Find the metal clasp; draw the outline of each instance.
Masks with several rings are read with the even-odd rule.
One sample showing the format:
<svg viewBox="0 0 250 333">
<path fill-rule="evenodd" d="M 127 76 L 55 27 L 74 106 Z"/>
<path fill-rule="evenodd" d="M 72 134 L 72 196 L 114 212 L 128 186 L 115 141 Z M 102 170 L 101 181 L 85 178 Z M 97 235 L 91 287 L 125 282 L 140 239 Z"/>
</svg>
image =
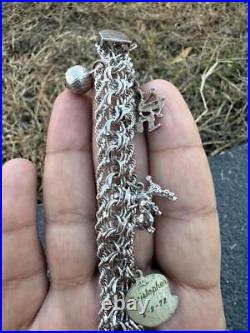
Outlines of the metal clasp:
<svg viewBox="0 0 250 333">
<path fill-rule="evenodd" d="M 124 44 L 132 44 L 132 40 L 129 39 L 128 36 L 121 32 L 114 30 L 101 30 L 99 33 L 101 40 L 101 42 L 108 42 Z"/>
</svg>

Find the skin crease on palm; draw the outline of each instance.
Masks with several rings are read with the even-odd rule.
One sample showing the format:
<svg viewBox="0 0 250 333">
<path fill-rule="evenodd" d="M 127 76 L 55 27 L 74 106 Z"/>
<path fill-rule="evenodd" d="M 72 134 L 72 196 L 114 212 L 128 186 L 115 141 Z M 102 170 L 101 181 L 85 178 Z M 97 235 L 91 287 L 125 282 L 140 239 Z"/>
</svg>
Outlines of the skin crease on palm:
<svg viewBox="0 0 250 333">
<path fill-rule="evenodd" d="M 36 227 L 36 177 L 35 166 L 29 161 L 22 159 L 11 160 L 3 165 L 3 324 L 5 330 L 96 330 L 98 325 L 99 292 L 96 253 L 95 232 L 94 226 L 96 210 L 94 173 L 96 165 L 96 154 L 92 115 L 92 99 L 89 95 L 77 96 L 65 89 L 56 99 L 49 125 L 44 172 L 44 203 L 45 209 L 47 257 L 46 261 L 39 242 Z M 136 148 L 137 175 L 141 179 L 148 174 L 152 175 L 154 181 L 176 193 L 178 200 L 174 202 L 155 198 L 162 212 L 161 216 L 156 218 L 156 231 L 153 236 L 144 231 L 138 231 L 135 246 L 135 255 L 139 266 L 146 273 L 152 272 L 154 267 L 169 279 L 173 293 L 179 296 L 179 305 L 173 317 L 156 329 L 161 330 L 225 330 L 225 323 L 220 284 L 220 241 L 219 226 L 213 185 L 208 163 L 195 122 L 181 94 L 171 83 L 161 80 L 155 80 L 146 84 L 143 89 L 148 90 L 153 86 L 159 95 L 165 98 L 164 116 L 161 120 L 161 128 L 148 134 L 136 134 L 135 142 Z M 49 283 L 46 273 L 48 268 L 52 274 Z"/>
</svg>

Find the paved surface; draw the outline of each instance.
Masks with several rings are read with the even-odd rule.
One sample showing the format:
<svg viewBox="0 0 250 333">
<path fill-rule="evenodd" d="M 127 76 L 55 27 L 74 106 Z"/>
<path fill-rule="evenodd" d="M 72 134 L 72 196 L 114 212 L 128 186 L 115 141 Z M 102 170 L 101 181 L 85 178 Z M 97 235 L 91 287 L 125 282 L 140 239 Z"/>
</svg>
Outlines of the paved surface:
<svg viewBox="0 0 250 333">
<path fill-rule="evenodd" d="M 248 195 L 247 190 L 248 175 L 247 170 L 247 144 L 240 147 L 229 151 L 222 155 L 211 158 L 210 163 L 215 185 L 221 229 L 222 249 L 222 290 L 228 329 L 233 330 L 247 330 L 248 326 L 248 282 L 247 278 L 248 274 L 247 245 L 248 232 L 247 219 L 248 210 L 247 199 Z M 39 231 L 42 242 L 44 244 L 43 210 L 40 206 L 38 210 Z"/>
<path fill-rule="evenodd" d="M 248 232 L 248 223 L 247 219 L 248 213 L 248 190 L 247 186 L 248 180 L 247 151 L 248 145 L 242 145 L 241 147 L 231 150 L 224 154 L 210 159 L 210 163 L 215 185 L 218 209 L 220 218 L 222 246 L 222 290 L 224 302 L 226 318 L 229 330 L 247 330 L 248 326 L 248 263 L 247 254 Z"/>
</svg>

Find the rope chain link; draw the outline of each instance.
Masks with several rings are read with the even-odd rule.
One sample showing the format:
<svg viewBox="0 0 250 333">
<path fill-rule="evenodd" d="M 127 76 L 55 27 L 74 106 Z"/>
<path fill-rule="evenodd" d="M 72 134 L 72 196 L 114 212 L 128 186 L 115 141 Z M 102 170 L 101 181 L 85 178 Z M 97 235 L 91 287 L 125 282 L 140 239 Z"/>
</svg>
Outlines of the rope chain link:
<svg viewBox="0 0 250 333">
<path fill-rule="evenodd" d="M 167 190 L 162 190 L 159 185 L 153 183 L 150 176 L 146 177 L 147 184 L 138 181 L 136 174 L 136 165 L 134 153 L 134 142 L 135 130 L 141 131 L 142 124 L 147 118 L 143 115 L 143 111 L 161 116 L 163 104 L 161 99 L 152 99 L 153 93 L 147 99 L 143 99 L 143 95 L 134 79 L 134 69 L 129 53 L 130 49 L 120 45 L 108 45 L 97 43 L 96 48 L 100 58 L 95 64 L 94 71 L 96 109 L 95 113 L 96 123 L 95 127 L 96 135 L 98 165 L 96 172 L 97 200 L 98 205 L 96 229 L 97 235 L 97 254 L 99 261 L 99 282 L 101 290 L 100 295 L 101 307 L 99 313 L 100 322 L 98 330 L 143 330 L 143 326 L 136 324 L 128 315 L 126 309 L 107 308 L 104 304 L 108 301 L 114 304 L 115 298 L 124 300 L 128 291 L 135 282 L 137 277 L 142 275 L 135 262 L 134 251 L 135 232 L 139 228 L 145 228 L 150 232 L 154 231 L 153 223 L 155 214 L 160 214 L 160 210 L 152 200 L 152 195 L 159 195 L 175 201 L 175 195 Z"/>
</svg>

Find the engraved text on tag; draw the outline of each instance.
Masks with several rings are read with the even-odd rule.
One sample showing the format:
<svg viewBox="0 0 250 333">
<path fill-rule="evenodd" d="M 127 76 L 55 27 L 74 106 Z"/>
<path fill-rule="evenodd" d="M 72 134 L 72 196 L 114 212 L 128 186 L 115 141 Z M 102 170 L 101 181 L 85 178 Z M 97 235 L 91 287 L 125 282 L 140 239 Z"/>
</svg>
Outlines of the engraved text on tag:
<svg viewBox="0 0 250 333">
<path fill-rule="evenodd" d="M 159 325 L 170 318 L 175 311 L 177 307 L 178 303 L 178 296 L 172 295 L 170 289 L 168 281 L 164 275 L 158 274 L 151 274 L 146 276 L 142 277 L 137 280 L 135 285 L 129 290 L 126 297 L 127 311 L 130 317 L 137 323 L 147 327 L 154 327 Z M 135 307 L 129 305 L 136 301 L 137 306 Z"/>
</svg>

